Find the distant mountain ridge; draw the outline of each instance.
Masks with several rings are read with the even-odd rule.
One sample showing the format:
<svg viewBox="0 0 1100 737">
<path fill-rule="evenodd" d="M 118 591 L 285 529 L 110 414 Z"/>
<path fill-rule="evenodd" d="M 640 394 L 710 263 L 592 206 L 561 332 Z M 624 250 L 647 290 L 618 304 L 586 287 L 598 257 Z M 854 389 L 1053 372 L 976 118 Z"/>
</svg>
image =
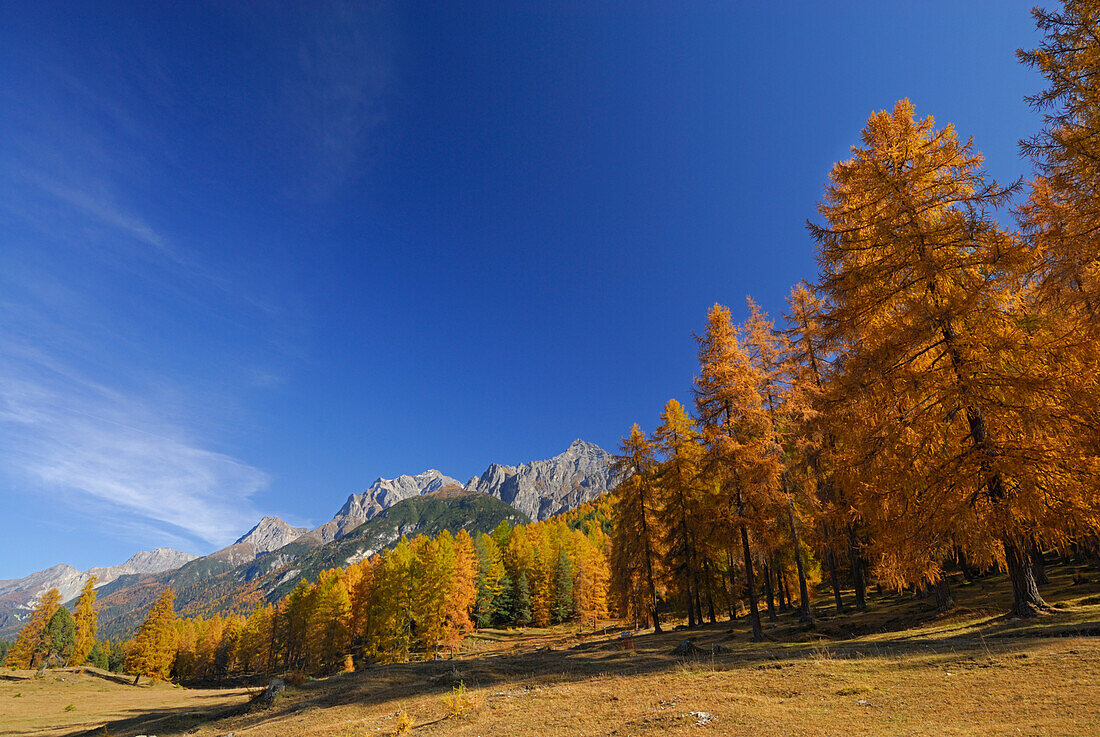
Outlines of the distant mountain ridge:
<svg viewBox="0 0 1100 737">
<path fill-rule="evenodd" d="M 590 500 L 614 487 L 621 480 L 613 470 L 613 455 L 595 444 L 577 439 L 563 452 L 549 459 L 509 466 L 493 463 L 479 476 L 473 477 L 465 484 L 434 469 L 413 476 L 403 475 L 393 479 L 379 478 L 362 493 L 350 495 L 333 519 L 309 533 L 323 543 L 338 539 L 399 501 L 435 492 L 447 487 L 457 487 L 495 497 L 508 504 L 533 520 L 542 520 Z"/>
<path fill-rule="evenodd" d="M 69 564 L 60 564 L 19 579 L 0 580 L 0 630 L 24 621 L 33 609 L 39 597 L 51 588 L 58 588 L 64 601 L 70 600 L 79 593 L 91 576 L 95 575 L 97 588 L 110 583 L 123 576 L 156 573 L 176 569 L 199 556 L 167 548 L 158 548 L 151 551 L 139 551 L 121 564 L 105 567 L 94 567 L 82 572 Z"/>
<path fill-rule="evenodd" d="M 577 439 L 562 453 L 549 459 L 512 466 L 493 464 L 479 477 L 468 482 L 465 489 L 488 494 L 502 500 L 534 520 L 542 520 L 591 500 L 616 486 L 623 479 L 615 473 L 612 454 L 594 444 Z"/>
<path fill-rule="evenodd" d="M 433 469 L 413 476 L 403 474 L 394 479 L 378 478 L 365 492 L 350 495 L 343 506 L 329 522 L 314 530 L 312 534 L 318 537 L 321 542 L 329 542 L 345 535 L 361 524 L 375 517 L 385 509 L 406 499 L 434 492 L 446 487 L 461 487 L 462 483 Z"/>
<path fill-rule="evenodd" d="M 445 529 L 455 532 L 464 528 L 472 534 L 491 531 L 503 521 L 518 524 L 529 521 L 521 512 L 493 497 L 463 490 L 460 486 L 448 486 L 438 490 L 399 501 L 341 538 L 322 544 L 316 536 L 305 535 L 275 551 L 260 554 L 252 560 L 234 565 L 224 556 L 216 554 L 195 560 L 176 570 L 154 575 L 120 579 L 100 591 L 100 632 L 105 636 L 116 637 L 127 636 L 142 620 L 148 607 L 166 586 L 175 590 L 177 611 L 184 616 L 216 613 L 247 613 L 260 601 L 276 602 L 288 593 L 302 579 L 314 580 L 326 568 L 343 567 L 390 547 L 402 537 L 418 534 L 435 535 Z"/>
<path fill-rule="evenodd" d="M 0 582 L 0 636 L 10 634 L 41 593 L 57 585 L 65 602 L 78 594 L 88 575 L 96 572 L 101 603 L 116 611 L 107 613 L 104 622 L 116 621 L 115 631 L 143 612 L 163 586 L 170 586 L 182 597 L 179 603 L 204 602 L 215 610 L 247 588 L 259 598 L 313 570 L 306 560 L 323 559 L 337 566 L 350 562 L 338 542 L 353 535 L 356 542 L 351 556 L 370 555 L 402 536 L 439 531 L 439 519 L 445 519 L 447 530 L 462 527 L 460 516 L 468 513 L 479 527 L 490 519 L 541 520 L 584 503 L 614 488 L 621 479 L 614 471 L 612 455 L 596 445 L 577 439 L 563 452 L 551 458 L 511 466 L 493 463 L 465 484 L 434 469 L 390 479 L 378 478 L 362 493 L 351 494 L 330 521 L 312 530 L 292 526 L 277 517 L 267 516 L 229 546 L 203 557 L 163 549 L 139 553 L 122 565 L 80 572 L 71 566 L 60 565 L 18 580 Z M 395 528 L 382 525 L 375 533 L 357 530 L 404 501 L 431 497 L 427 506 L 416 503 L 413 517 L 407 511 L 395 518 L 403 521 Z M 449 502 L 446 514 L 439 505 L 442 499 L 466 499 L 462 504 Z M 477 498 L 491 497 L 503 503 L 497 508 Z M 278 570 L 283 579 L 272 584 L 269 577 Z M 302 558 L 305 569 L 293 563 Z M 516 510 L 512 517 L 500 510 Z"/>
</svg>

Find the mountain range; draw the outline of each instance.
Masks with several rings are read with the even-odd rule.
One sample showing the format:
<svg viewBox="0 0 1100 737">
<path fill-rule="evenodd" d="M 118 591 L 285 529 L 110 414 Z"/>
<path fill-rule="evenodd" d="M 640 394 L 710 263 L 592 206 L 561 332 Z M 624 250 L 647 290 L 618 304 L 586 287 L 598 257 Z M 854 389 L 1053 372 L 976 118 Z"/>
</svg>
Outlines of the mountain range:
<svg viewBox="0 0 1100 737">
<path fill-rule="evenodd" d="M 117 636 L 129 634 L 159 592 L 170 585 L 176 593 L 178 610 L 191 613 L 240 611 L 260 600 L 277 601 L 300 579 L 313 577 L 324 568 L 347 565 L 388 547 L 403 535 L 436 534 L 444 529 L 489 532 L 503 520 L 514 524 L 543 519 L 586 502 L 613 488 L 620 480 L 614 469 L 611 454 L 596 445 L 577 439 L 562 453 L 552 458 L 511 466 L 493 464 L 465 484 L 434 469 L 391 479 L 379 478 L 361 493 L 351 494 L 331 520 L 314 529 L 293 527 L 277 517 L 266 516 L 234 543 L 202 558 L 165 548 L 135 554 L 123 565 L 80 571 L 64 563 L 19 579 L 0 581 L 0 637 L 8 637 L 22 625 L 40 595 L 52 587 L 60 588 L 64 602 L 76 596 L 90 575 L 97 575 L 101 633 Z"/>
<path fill-rule="evenodd" d="M 152 551 L 139 551 L 122 564 L 106 567 L 94 567 L 82 572 L 69 564 L 59 564 L 20 579 L 0 580 L 0 632 L 20 625 L 33 608 L 39 596 L 51 588 L 58 588 L 64 602 L 78 595 L 88 580 L 95 575 L 97 588 L 111 583 L 122 576 L 133 576 L 143 574 L 153 574 L 177 569 L 199 556 L 166 548 L 158 548 Z"/>
</svg>

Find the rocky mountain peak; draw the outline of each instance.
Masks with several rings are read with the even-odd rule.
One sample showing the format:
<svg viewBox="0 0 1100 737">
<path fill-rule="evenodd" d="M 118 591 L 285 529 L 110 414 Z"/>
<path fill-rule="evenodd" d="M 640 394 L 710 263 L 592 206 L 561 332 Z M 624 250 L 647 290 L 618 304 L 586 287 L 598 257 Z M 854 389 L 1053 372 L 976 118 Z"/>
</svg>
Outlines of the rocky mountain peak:
<svg viewBox="0 0 1100 737">
<path fill-rule="evenodd" d="M 235 544 L 247 543 L 252 545 L 256 553 L 269 552 L 282 547 L 309 531 L 308 528 L 294 528 L 277 516 L 265 516 L 250 530 L 243 536 L 237 540 Z"/>
<path fill-rule="evenodd" d="M 359 525 L 378 515 L 381 511 L 405 499 L 434 492 L 449 486 L 463 486 L 459 481 L 446 475 L 435 469 L 430 469 L 415 475 L 404 474 L 392 479 L 379 478 L 361 494 L 351 494 L 333 519 L 313 532 L 313 535 L 326 542 L 342 537 Z"/>
<path fill-rule="evenodd" d="M 533 519 L 541 520 L 590 500 L 614 487 L 621 480 L 612 469 L 613 455 L 594 444 L 576 438 L 562 453 L 546 460 L 534 461 L 514 466 L 491 464 L 481 476 L 467 484 L 467 490 L 490 494 L 504 501 Z"/>
</svg>

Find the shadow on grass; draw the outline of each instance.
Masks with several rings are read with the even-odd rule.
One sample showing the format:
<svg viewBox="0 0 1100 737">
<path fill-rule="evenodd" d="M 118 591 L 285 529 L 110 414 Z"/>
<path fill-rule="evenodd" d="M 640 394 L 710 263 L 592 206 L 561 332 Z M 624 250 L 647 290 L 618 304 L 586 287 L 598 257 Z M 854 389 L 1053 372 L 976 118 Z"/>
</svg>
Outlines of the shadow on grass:
<svg viewBox="0 0 1100 737">
<path fill-rule="evenodd" d="M 726 671 L 754 668 L 782 668 L 801 662 L 830 659 L 888 658 L 898 660 L 897 668 L 916 656 L 949 662 L 1015 655 L 1036 638 L 1067 636 L 1100 636 L 1100 605 L 1073 606 L 1027 621 L 998 615 L 1008 607 L 1010 597 L 1004 576 L 994 576 L 954 586 L 958 609 L 940 616 L 929 601 L 894 594 L 870 595 L 868 610 L 827 617 L 812 631 L 799 625 L 796 612 L 782 613 L 776 622 L 765 621 L 767 642 L 751 643 L 747 619 L 724 621 L 687 630 L 636 635 L 629 650 L 614 636 L 554 649 L 535 648 L 554 636 L 549 631 L 518 642 L 529 650 L 487 652 L 467 658 L 376 666 L 303 684 L 265 710 L 247 704 L 197 712 L 193 707 L 129 710 L 124 718 L 109 723 L 110 734 L 175 734 L 233 716 L 237 732 L 291 718 L 303 711 L 350 704 L 396 708 L 399 701 L 415 695 L 446 693 L 461 679 L 469 688 L 492 688 L 520 682 L 529 687 L 581 682 L 607 675 L 640 675 L 693 667 Z M 1080 602 L 1100 589 L 1100 585 L 1066 586 L 1074 571 L 1051 568 L 1051 604 Z M 720 654 L 693 661 L 671 654 L 676 644 L 688 638 L 705 650 L 721 645 Z M 73 734 L 103 734 L 101 729 Z M 818 592 L 820 598 L 831 597 L 831 592 Z M 558 634 L 558 644 L 566 638 L 564 632 Z"/>
</svg>

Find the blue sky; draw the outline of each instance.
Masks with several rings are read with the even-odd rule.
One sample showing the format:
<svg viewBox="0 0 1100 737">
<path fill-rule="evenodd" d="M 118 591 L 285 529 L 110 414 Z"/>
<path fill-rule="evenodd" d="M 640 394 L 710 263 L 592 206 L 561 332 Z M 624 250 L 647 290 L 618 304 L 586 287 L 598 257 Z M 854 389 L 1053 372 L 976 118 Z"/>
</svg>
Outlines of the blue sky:
<svg viewBox="0 0 1100 737">
<path fill-rule="evenodd" d="M 847 155 L 868 115 L 904 97 L 976 141 L 996 179 L 1028 175 L 1015 143 L 1039 126 L 1022 97 L 1040 87 L 1037 77 L 1015 64 L 1014 49 L 1036 43 L 1027 1 L 877 2 L 610 3 L 8 3 L 0 18 L 0 578 L 16 577 L 61 561 L 84 567 L 120 562 L 136 550 L 164 545 L 203 554 L 232 541 L 265 513 L 316 526 L 376 478 L 436 468 L 464 480 L 492 462 L 513 463 L 556 455 L 578 436 L 612 449 L 634 420 L 649 430 L 667 398 L 688 400 L 696 362 L 692 337 L 716 300 L 742 314 L 748 293 L 774 314 L 795 281 L 815 274 L 806 228 L 831 164 Z"/>
</svg>

